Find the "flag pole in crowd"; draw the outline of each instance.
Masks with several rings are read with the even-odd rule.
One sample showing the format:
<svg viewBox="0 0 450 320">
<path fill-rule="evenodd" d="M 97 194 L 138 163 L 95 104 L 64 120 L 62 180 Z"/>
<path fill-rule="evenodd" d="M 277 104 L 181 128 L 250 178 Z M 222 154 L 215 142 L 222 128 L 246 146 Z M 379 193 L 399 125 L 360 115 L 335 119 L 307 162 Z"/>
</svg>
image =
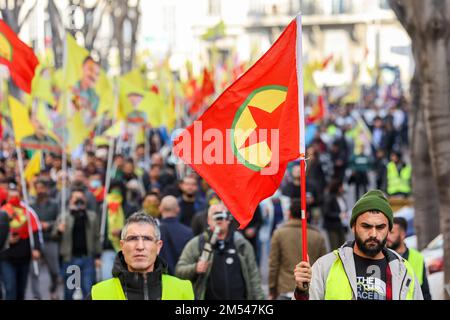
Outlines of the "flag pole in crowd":
<svg viewBox="0 0 450 320">
<path fill-rule="evenodd" d="M 27 221 L 27 227 L 29 235 L 30 248 L 32 252 L 35 248 L 35 245 L 33 233 L 33 229 L 31 224 L 31 220 L 30 213 L 28 208 L 29 202 L 25 177 L 24 171 L 24 167 L 22 155 L 22 150 L 20 146 L 20 141 L 17 140 L 15 136 L 15 145 L 16 149 L 17 159 L 19 163 L 19 168 L 22 190 L 23 200 L 25 204 L 24 208 L 25 210 Z M 33 259 L 32 262 L 33 267 L 33 271 L 36 276 L 39 276 L 39 269 L 37 261 Z M 9 96 L 8 87 L 7 85 L 5 90 L 7 98 Z M 13 132 L 17 132 L 14 129 Z"/>
<path fill-rule="evenodd" d="M 61 177 L 62 181 L 61 190 L 61 218 L 64 223 L 66 216 L 67 183 L 68 176 L 67 165 L 67 127 L 68 109 L 70 101 L 70 92 L 65 87 L 62 95 L 63 103 L 64 123 L 66 124 L 65 128 L 62 133 L 62 172 Z M 65 40 L 64 43 L 63 59 L 64 63 L 63 70 L 67 70 L 68 64 L 68 49 L 67 40 Z M 64 71 L 65 75 L 66 77 L 66 71 Z"/>
<path fill-rule="evenodd" d="M 109 138 L 109 143 L 107 165 L 105 177 L 105 194 L 103 200 L 101 220 L 100 233 L 100 240 L 103 245 L 105 235 L 106 220 L 107 206 L 107 197 L 108 191 L 110 187 L 111 177 L 111 172 L 114 153 L 114 142 L 115 138 L 113 134 Z M 116 77 L 114 80 L 114 92 L 113 115 L 113 123 L 117 122 L 117 117 L 119 101 L 119 95 L 118 80 Z"/>
<path fill-rule="evenodd" d="M 24 207 L 25 209 L 27 220 L 27 224 L 29 236 L 30 245 L 32 252 L 35 248 L 34 238 L 32 229 L 30 213 L 28 208 L 29 202 L 27 191 L 27 187 L 25 179 L 22 152 L 20 145 L 16 143 L 16 151 L 19 164 L 19 168 L 22 188 L 23 198 L 25 205 Z M 32 259 L 33 269 L 35 275 L 39 277 L 39 269 L 37 261 L 38 260 Z"/>
<path fill-rule="evenodd" d="M 306 173 L 305 128 L 304 102 L 303 83 L 302 50 L 302 21 L 301 14 L 298 14 L 296 18 L 297 31 L 296 42 L 296 66 L 297 74 L 298 96 L 299 124 L 299 140 L 301 179 L 300 189 L 301 201 L 302 236 L 302 261 L 308 261 L 307 230 L 306 207 Z"/>
<path fill-rule="evenodd" d="M 145 159 L 144 159 L 146 164 L 150 164 L 151 145 L 149 139 L 150 141 L 152 130 L 153 129 L 149 129 L 147 124 L 145 124 L 143 129 L 144 131 L 144 145 L 145 155 Z"/>
</svg>

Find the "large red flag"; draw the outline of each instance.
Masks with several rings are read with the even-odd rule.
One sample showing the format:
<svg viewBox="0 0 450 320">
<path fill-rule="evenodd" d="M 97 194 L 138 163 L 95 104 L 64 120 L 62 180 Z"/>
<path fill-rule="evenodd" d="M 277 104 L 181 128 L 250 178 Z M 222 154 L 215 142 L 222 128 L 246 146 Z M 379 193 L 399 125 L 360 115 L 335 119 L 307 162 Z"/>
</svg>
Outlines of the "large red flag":
<svg viewBox="0 0 450 320">
<path fill-rule="evenodd" d="M 17 86 L 25 92 L 30 93 L 31 89 L 31 83 L 34 76 L 36 66 L 39 64 L 38 60 L 32 49 L 22 42 L 14 32 L 4 21 L 0 19 L 0 64 L 6 65 L 9 69 L 11 77 Z"/>
<path fill-rule="evenodd" d="M 299 158 L 299 113 L 296 59 L 297 24 L 294 19 L 270 49 L 243 75 L 226 90 L 218 98 L 202 116 L 174 140 L 174 152 L 204 178 L 217 193 L 243 228 L 249 223 L 259 203 L 274 193 L 280 184 L 289 161 Z"/>
</svg>

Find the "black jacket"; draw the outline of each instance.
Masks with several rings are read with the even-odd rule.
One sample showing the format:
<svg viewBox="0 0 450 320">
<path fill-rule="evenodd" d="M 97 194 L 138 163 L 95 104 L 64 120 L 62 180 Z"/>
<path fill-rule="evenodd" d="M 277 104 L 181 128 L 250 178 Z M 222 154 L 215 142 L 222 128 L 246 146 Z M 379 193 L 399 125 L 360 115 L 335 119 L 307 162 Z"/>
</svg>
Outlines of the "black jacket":
<svg viewBox="0 0 450 320">
<path fill-rule="evenodd" d="M 168 272 L 170 275 L 174 275 L 176 265 L 180 256 L 182 251 L 186 244 L 193 236 L 192 230 L 188 227 L 179 222 L 177 217 L 172 217 L 170 218 L 163 218 L 160 222 L 161 238 L 164 244 L 159 254 L 167 263 Z"/>
<path fill-rule="evenodd" d="M 0 209 L 0 252 L 1 252 L 5 245 L 9 235 L 9 219 L 8 215 L 5 211 L 1 211 Z"/>
<path fill-rule="evenodd" d="M 120 280 L 126 300 L 161 300 L 162 294 L 162 274 L 166 273 L 167 267 L 166 262 L 158 256 L 155 262 L 155 267 L 153 271 L 148 273 L 146 279 L 140 273 L 128 271 L 127 265 L 124 259 L 124 257 L 121 251 L 119 251 L 115 259 L 112 271 L 112 275 Z M 91 300 L 92 296 L 89 294 L 86 299 Z"/>
<path fill-rule="evenodd" d="M 323 227 L 327 230 L 344 230 L 344 226 L 342 224 L 340 217 L 341 210 L 337 200 L 337 195 L 328 195 L 323 207 L 323 217 L 324 215 Z"/>
</svg>

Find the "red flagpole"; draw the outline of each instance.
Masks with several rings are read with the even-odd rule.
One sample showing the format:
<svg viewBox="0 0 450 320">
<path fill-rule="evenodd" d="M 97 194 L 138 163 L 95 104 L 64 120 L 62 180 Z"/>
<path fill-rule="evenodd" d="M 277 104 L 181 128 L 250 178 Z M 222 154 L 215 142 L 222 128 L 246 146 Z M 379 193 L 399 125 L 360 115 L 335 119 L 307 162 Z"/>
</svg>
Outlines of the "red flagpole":
<svg viewBox="0 0 450 320">
<path fill-rule="evenodd" d="M 308 261 L 307 230 L 306 207 L 306 181 L 305 136 L 305 124 L 304 105 L 303 82 L 302 52 L 302 23 L 301 14 L 298 14 L 296 20 L 297 28 L 296 55 L 296 59 L 298 91 L 299 121 L 299 141 L 300 159 L 301 181 L 300 187 L 301 203 L 302 236 L 301 240 L 302 242 L 302 261 Z"/>
<path fill-rule="evenodd" d="M 305 155 L 301 155 L 300 161 L 301 181 L 300 189 L 301 199 L 301 207 L 302 229 L 302 261 L 307 261 L 308 246 L 307 235 L 307 229 L 306 206 L 306 162 Z"/>
</svg>

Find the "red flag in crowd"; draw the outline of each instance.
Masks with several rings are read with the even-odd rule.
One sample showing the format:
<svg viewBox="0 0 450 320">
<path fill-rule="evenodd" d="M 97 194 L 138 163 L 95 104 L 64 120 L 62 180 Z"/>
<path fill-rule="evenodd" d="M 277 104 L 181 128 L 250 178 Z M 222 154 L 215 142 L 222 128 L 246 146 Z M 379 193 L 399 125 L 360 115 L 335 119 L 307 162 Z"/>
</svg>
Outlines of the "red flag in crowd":
<svg viewBox="0 0 450 320">
<path fill-rule="evenodd" d="M 214 82 L 213 78 L 211 74 L 207 69 L 208 68 L 204 68 L 203 73 L 203 78 L 202 85 L 200 89 L 195 91 L 194 93 L 193 102 L 189 111 L 190 115 L 197 113 L 200 109 L 204 103 L 205 99 L 209 96 L 215 93 Z"/>
<path fill-rule="evenodd" d="M 174 143 L 174 152 L 201 175 L 217 193 L 240 224 L 241 230 L 250 222 L 259 203 L 274 193 L 282 181 L 288 162 L 299 158 L 299 110 L 296 56 L 297 24 L 294 19 L 270 49 L 243 75 L 218 97 L 208 110 L 195 122 L 178 136 Z"/>
<path fill-rule="evenodd" d="M 325 117 L 326 109 L 325 102 L 323 94 L 322 93 L 319 97 L 318 95 L 317 101 L 313 108 L 311 113 L 306 120 L 306 123 L 309 124 L 321 121 Z"/>
<path fill-rule="evenodd" d="M 31 89 L 31 83 L 34 76 L 36 66 L 39 64 L 38 60 L 32 49 L 22 42 L 14 32 L 4 21 L 0 19 L 0 63 L 7 66 L 10 72 L 11 77 L 17 86 L 25 92 L 30 93 Z"/>
</svg>

